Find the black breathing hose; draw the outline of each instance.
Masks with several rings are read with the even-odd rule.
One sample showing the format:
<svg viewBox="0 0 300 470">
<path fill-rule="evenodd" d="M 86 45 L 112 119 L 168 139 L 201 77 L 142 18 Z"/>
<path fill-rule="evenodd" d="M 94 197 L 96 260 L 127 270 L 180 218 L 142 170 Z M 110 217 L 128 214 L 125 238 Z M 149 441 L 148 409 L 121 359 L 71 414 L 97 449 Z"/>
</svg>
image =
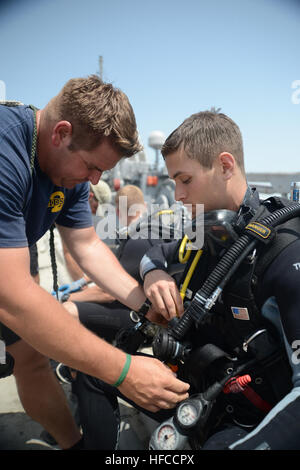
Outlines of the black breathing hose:
<svg viewBox="0 0 300 470">
<path fill-rule="evenodd" d="M 245 258 L 255 247 L 259 240 L 258 238 L 254 238 L 249 232 L 243 234 L 228 250 L 221 259 L 198 292 L 183 315 L 170 332 L 172 336 L 178 340 L 183 339 L 193 325 L 196 318 L 200 320 L 204 317 L 207 312 L 205 305 L 207 301 L 216 289 L 221 286 L 223 287 L 233 274 L 237 268 Z M 292 204 L 277 210 L 257 222 L 261 224 L 274 227 L 283 223 L 289 219 L 300 215 L 300 203 L 292 203 Z"/>
</svg>

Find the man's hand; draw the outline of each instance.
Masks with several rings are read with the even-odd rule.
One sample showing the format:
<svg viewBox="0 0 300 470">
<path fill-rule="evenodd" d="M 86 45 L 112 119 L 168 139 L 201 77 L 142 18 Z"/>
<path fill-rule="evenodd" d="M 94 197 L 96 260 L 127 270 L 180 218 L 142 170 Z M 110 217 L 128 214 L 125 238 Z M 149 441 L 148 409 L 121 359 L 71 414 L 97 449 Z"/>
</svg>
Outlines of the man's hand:
<svg viewBox="0 0 300 470">
<path fill-rule="evenodd" d="M 68 298 L 71 293 L 80 291 L 81 289 L 87 285 L 87 282 L 84 277 L 81 278 L 68 284 L 65 284 L 59 287 L 57 294 L 56 291 L 52 290 L 51 294 L 55 297 L 61 302 L 68 299 Z"/>
<path fill-rule="evenodd" d="M 178 380 L 170 369 L 158 360 L 150 357 L 140 356 L 132 356 L 132 361 L 127 375 L 124 381 L 118 389 L 128 398 L 133 401 L 138 405 L 152 412 L 156 412 L 160 409 L 169 409 L 173 408 L 180 402 L 188 398 L 188 394 L 189 384 Z"/>
<path fill-rule="evenodd" d="M 153 323 L 163 327 L 167 327 L 168 326 L 168 322 L 160 313 L 155 311 L 151 305 L 146 315 L 146 319 Z"/>
<path fill-rule="evenodd" d="M 144 281 L 144 290 L 145 294 L 152 304 L 155 311 L 159 312 L 167 321 L 176 316 L 180 316 L 184 313 L 183 304 L 179 291 L 173 278 L 163 270 L 154 270 L 146 274 Z"/>
</svg>

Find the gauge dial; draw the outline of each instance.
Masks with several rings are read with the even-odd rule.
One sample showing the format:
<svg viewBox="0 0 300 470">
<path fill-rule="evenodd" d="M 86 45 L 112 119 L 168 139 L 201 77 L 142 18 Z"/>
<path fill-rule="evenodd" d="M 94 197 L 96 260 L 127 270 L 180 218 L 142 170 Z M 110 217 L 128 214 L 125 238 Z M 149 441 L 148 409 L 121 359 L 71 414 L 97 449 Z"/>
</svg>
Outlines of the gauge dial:
<svg viewBox="0 0 300 470">
<path fill-rule="evenodd" d="M 177 436 L 178 433 L 176 429 L 173 425 L 169 424 L 164 424 L 158 429 L 156 437 L 159 450 L 160 449 L 165 450 L 169 450 L 176 449 L 176 444 L 178 439 Z"/>
<path fill-rule="evenodd" d="M 199 417 L 199 410 L 195 405 L 195 404 L 190 401 L 187 401 L 178 407 L 177 414 L 177 420 L 180 425 L 184 427 L 190 427 L 195 425 Z"/>
</svg>

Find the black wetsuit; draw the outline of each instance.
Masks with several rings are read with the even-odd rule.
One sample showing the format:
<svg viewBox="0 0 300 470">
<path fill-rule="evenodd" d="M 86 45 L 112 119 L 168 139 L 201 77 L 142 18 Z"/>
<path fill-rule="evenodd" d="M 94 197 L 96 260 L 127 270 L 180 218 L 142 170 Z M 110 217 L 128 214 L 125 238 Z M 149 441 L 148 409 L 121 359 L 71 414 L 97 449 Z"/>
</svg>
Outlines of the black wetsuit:
<svg viewBox="0 0 300 470">
<path fill-rule="evenodd" d="M 300 297 L 300 240 L 296 240 L 282 251 L 278 257 L 274 259 L 267 269 L 256 290 L 255 300 L 264 317 L 273 325 L 282 340 L 291 369 L 291 390 L 271 410 L 260 424 L 251 433 L 241 432 L 247 436 L 238 443 L 232 444 L 232 448 L 240 449 L 254 449 L 260 446 L 273 449 L 300 449 L 300 440 L 297 429 L 300 418 L 300 317 L 299 313 Z M 167 259 L 171 260 L 174 256 L 174 249 L 179 244 L 173 243 L 168 246 L 166 244 L 151 249 L 146 255 L 152 258 L 161 269 Z M 220 433 L 219 437 L 215 436 L 208 443 L 206 448 L 225 448 L 237 436 L 231 428 L 230 432 Z M 210 335 L 219 342 L 219 346 L 226 348 L 226 339 L 231 332 L 222 329 L 218 332 L 215 327 L 205 329 L 205 336 Z M 189 286 L 193 294 L 199 289 L 199 281 L 204 275 L 200 273 L 203 266 L 199 263 Z M 237 318 L 237 322 L 244 321 Z"/>
<path fill-rule="evenodd" d="M 233 426 L 212 435 L 203 448 L 212 449 L 300 449 L 300 440 L 298 431 L 300 415 L 300 317 L 299 313 L 300 297 L 300 240 L 298 239 L 287 246 L 271 262 L 260 279 L 254 292 L 255 302 L 262 315 L 273 328 L 279 351 L 282 346 L 285 351 L 285 361 L 288 378 L 284 377 L 280 368 L 267 377 L 275 386 L 286 390 L 280 398 L 273 396 L 263 370 L 258 372 L 258 376 L 253 375 L 253 384 L 264 400 L 264 392 L 271 401 L 271 411 L 256 410 L 254 405 L 241 395 L 237 408 L 242 418 L 252 415 L 259 420 L 251 429 L 244 426 Z M 87 449 L 112 449 L 117 446 L 118 432 L 118 411 L 117 398 L 120 394 L 117 389 L 98 380 L 80 374 L 78 380 L 78 395 L 80 404 L 81 418 Z M 178 241 L 173 243 L 158 245 L 150 249 L 141 265 L 142 274 L 156 265 L 158 269 L 166 269 L 178 256 Z M 230 347 L 231 326 L 235 323 L 239 328 L 242 324 L 247 325 L 247 317 L 239 318 L 234 309 L 234 303 L 226 306 L 230 320 L 219 328 L 214 325 L 198 330 L 198 335 L 210 334 L 223 347 Z M 192 295 L 200 288 L 207 275 L 207 268 L 205 264 L 209 257 L 202 256 L 199 262 L 189 285 Z M 169 413 L 162 411 L 152 417 L 160 420 Z M 233 414 L 226 422 L 236 422 Z M 106 427 L 101 424 L 104 418 Z M 143 270 L 143 265 L 148 267 Z"/>
</svg>

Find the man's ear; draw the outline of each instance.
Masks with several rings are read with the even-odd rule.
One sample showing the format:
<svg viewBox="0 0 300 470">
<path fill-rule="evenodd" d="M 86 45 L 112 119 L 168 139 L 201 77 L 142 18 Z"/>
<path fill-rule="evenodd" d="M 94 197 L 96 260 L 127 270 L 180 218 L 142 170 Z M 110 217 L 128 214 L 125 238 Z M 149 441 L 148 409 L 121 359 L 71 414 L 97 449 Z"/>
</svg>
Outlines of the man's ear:
<svg viewBox="0 0 300 470">
<path fill-rule="evenodd" d="M 236 162 L 234 156 L 231 154 L 227 152 L 222 152 L 218 157 L 218 161 L 219 161 L 222 174 L 226 180 L 231 178 L 233 175 L 236 166 Z"/>
<path fill-rule="evenodd" d="M 71 143 L 72 135 L 72 124 L 68 121 L 60 121 L 55 124 L 55 125 L 52 131 L 51 140 L 52 140 L 52 144 L 57 147 L 63 144 L 67 146 Z"/>
</svg>

